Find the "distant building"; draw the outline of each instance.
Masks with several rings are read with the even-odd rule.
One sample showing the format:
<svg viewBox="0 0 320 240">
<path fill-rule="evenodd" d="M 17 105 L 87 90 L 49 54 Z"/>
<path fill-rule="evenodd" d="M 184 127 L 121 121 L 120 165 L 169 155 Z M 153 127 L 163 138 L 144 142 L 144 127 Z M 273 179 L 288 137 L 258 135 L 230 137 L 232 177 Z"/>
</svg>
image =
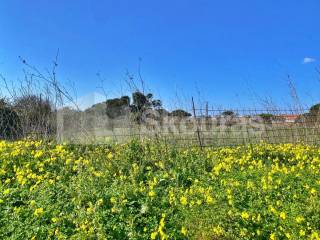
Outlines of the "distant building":
<svg viewBox="0 0 320 240">
<path fill-rule="evenodd" d="M 299 116 L 300 115 L 294 114 L 289 114 L 285 115 L 281 115 L 278 117 L 281 117 L 285 123 L 295 123 L 297 119 Z"/>
</svg>

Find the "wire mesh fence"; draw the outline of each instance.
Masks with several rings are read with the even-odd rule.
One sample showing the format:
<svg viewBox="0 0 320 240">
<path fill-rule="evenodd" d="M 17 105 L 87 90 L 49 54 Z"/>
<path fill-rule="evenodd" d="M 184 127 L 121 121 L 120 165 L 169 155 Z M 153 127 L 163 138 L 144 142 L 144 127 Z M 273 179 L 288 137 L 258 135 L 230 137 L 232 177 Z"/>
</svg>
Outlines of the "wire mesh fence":
<svg viewBox="0 0 320 240">
<path fill-rule="evenodd" d="M 0 108 L 0 139 L 13 140 L 24 138 L 55 139 L 59 142 L 93 144 L 115 142 L 125 142 L 133 138 L 144 139 L 151 139 L 181 146 L 195 145 L 200 147 L 251 144 L 258 143 L 262 141 L 270 143 L 295 143 L 302 142 L 317 145 L 320 141 L 320 109 L 305 109 L 301 108 L 285 109 L 274 108 L 258 109 L 223 109 L 193 108 L 180 112 L 188 114 L 173 115 L 160 109 L 148 109 L 141 112 L 133 112 L 129 109 L 122 109 L 116 117 L 107 115 L 104 108 L 99 108 L 95 111 L 82 111 L 69 108 L 63 108 L 53 111 L 48 110 L 47 105 L 41 101 L 34 107 L 22 107 L 14 109 L 7 107 Z"/>
<path fill-rule="evenodd" d="M 117 118 L 112 119 L 104 115 L 93 113 L 73 113 L 59 112 L 57 119 L 57 140 L 64 142 L 89 143 L 124 142 L 132 138 L 147 139 L 153 139 L 166 142 L 170 144 L 174 144 L 178 146 L 195 145 L 202 147 L 211 146 L 219 146 L 249 144 L 258 143 L 262 141 L 270 143 L 295 143 L 302 142 L 312 144 L 318 144 L 320 140 L 320 114 L 316 111 L 310 111 L 307 109 L 235 109 L 231 110 L 211 109 L 192 109 L 193 116 L 171 116 L 155 110 L 146 111 L 140 114 L 139 122 L 136 117 L 129 113 Z"/>
</svg>

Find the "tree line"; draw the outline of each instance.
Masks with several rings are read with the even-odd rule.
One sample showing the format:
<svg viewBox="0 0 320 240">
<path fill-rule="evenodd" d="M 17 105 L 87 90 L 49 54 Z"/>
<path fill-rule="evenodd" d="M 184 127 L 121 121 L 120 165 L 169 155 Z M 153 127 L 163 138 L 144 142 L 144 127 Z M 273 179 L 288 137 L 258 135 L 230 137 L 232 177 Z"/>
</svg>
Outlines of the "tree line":
<svg viewBox="0 0 320 240">
<path fill-rule="evenodd" d="M 50 100 L 39 95 L 24 95 L 26 96 L 16 97 L 12 102 L 2 97 L 0 100 L 0 139 L 6 139 L 11 140 L 28 137 L 35 137 L 39 138 L 48 137 L 53 137 L 56 132 L 57 122 L 57 115 L 61 109 L 56 109 Z M 181 109 L 177 109 L 170 112 L 165 109 L 164 108 L 160 99 L 155 99 L 152 93 L 145 94 L 139 91 L 137 91 L 132 93 L 131 99 L 129 96 L 123 96 L 116 98 L 108 99 L 104 102 L 96 104 L 85 110 L 83 112 L 89 113 L 91 112 L 98 113 L 111 119 L 115 119 L 129 113 L 137 124 L 142 124 L 147 110 L 156 113 L 161 116 L 164 115 L 178 117 L 189 117 L 191 114 Z M 79 112 L 79 110 L 70 110 L 72 111 Z"/>
</svg>

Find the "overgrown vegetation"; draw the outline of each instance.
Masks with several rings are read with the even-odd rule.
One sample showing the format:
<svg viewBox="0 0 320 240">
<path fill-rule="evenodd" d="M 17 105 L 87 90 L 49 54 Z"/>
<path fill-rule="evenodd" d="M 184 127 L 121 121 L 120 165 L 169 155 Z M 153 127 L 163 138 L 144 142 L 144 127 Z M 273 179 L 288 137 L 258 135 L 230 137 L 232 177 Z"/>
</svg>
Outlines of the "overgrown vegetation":
<svg viewBox="0 0 320 240">
<path fill-rule="evenodd" d="M 86 146 L 64 145 L 32 141 L 2 142 L 0 144 L 0 239 L 202 239 L 320 239 L 320 179 L 320 152 L 319 147 L 286 144 L 274 145 L 262 144 L 239 147 L 207 148 L 202 151 L 198 148 L 176 148 L 160 142 L 136 141 L 120 145 Z"/>
<path fill-rule="evenodd" d="M 52 108 L 52 104 L 47 100 L 43 100 L 39 97 L 35 95 L 27 95 L 25 96 L 14 98 L 14 102 L 10 102 L 4 99 L 1 99 L 0 108 L 0 139 L 15 139 L 29 137 L 36 137 L 45 138 L 54 134 L 56 130 L 56 117 L 55 112 Z"/>
<path fill-rule="evenodd" d="M 4 139 L 13 140 L 18 138 L 21 136 L 22 128 L 20 119 L 17 113 L 5 104 L 5 105 L 0 106 L 0 139 Z"/>
</svg>

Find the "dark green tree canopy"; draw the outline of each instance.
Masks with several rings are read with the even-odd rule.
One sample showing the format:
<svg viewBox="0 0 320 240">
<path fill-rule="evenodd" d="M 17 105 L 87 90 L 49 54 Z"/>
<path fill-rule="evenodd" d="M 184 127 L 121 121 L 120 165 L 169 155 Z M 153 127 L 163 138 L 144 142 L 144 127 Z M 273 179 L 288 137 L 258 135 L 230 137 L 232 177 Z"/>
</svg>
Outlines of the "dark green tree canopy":
<svg viewBox="0 0 320 240">
<path fill-rule="evenodd" d="M 220 115 L 225 116 L 233 116 L 236 114 L 234 112 L 230 110 L 227 110 L 221 113 L 223 114 Z"/>
<path fill-rule="evenodd" d="M 108 99 L 106 102 L 107 109 L 108 108 L 114 108 L 118 107 L 129 106 L 130 104 L 130 100 L 129 96 L 123 96 L 120 98 Z"/>
<path fill-rule="evenodd" d="M 320 113 L 320 103 L 319 103 L 317 104 L 316 104 L 312 106 L 311 107 L 309 111 L 311 114 L 316 114 Z"/>
<path fill-rule="evenodd" d="M 127 96 L 123 96 L 120 98 L 108 99 L 106 102 L 106 114 L 111 118 L 115 118 L 125 114 L 126 112 L 127 109 L 128 111 L 130 104 L 130 98 Z"/>
<path fill-rule="evenodd" d="M 130 106 L 131 110 L 135 115 L 135 120 L 139 123 L 143 121 L 143 113 L 147 110 L 157 110 L 161 109 L 162 105 L 162 103 L 161 101 L 157 99 L 153 99 L 153 94 L 150 93 L 146 94 L 139 92 L 141 91 L 137 91 L 132 94 L 132 99 L 133 101 L 131 105 Z"/>
<path fill-rule="evenodd" d="M 148 109 L 152 109 L 161 108 L 162 104 L 162 102 L 161 101 L 157 99 L 153 99 L 153 94 L 150 93 L 146 94 L 146 95 L 138 91 L 137 91 L 132 94 L 132 96 L 133 102 L 131 106 L 132 110 L 135 112 L 143 111 Z"/>
<path fill-rule="evenodd" d="M 262 118 L 262 119 L 264 123 L 272 123 L 272 120 L 276 119 L 274 118 L 276 117 L 272 114 L 268 113 L 262 113 L 258 115 Z"/>
<path fill-rule="evenodd" d="M 181 109 L 175 109 L 177 110 L 173 110 L 170 114 L 170 116 L 179 117 L 190 117 L 191 115 L 190 113 Z"/>
</svg>

